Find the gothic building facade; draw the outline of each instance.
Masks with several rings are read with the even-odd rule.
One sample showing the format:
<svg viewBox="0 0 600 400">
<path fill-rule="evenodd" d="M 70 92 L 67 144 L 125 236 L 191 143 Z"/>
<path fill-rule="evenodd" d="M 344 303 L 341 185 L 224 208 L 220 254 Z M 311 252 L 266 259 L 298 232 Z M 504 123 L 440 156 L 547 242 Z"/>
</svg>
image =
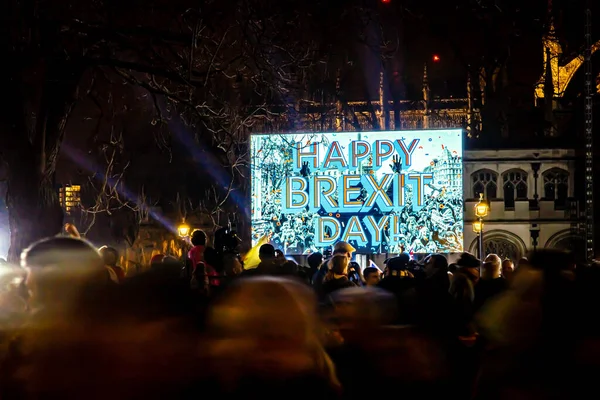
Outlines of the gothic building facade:
<svg viewBox="0 0 600 400">
<path fill-rule="evenodd" d="M 551 248 L 572 249 L 579 247 L 583 254 L 584 249 L 578 230 L 580 218 L 579 202 L 574 198 L 575 178 L 575 153 L 573 149 L 523 149 L 519 150 L 466 150 L 464 156 L 464 176 L 463 187 L 465 200 L 464 249 L 477 254 L 478 238 L 472 228 L 475 217 L 474 208 L 479 200 L 479 194 L 483 193 L 490 206 L 489 214 L 484 220 L 484 253 L 495 253 L 501 256 L 517 260 L 525 255 L 529 249 Z"/>
</svg>

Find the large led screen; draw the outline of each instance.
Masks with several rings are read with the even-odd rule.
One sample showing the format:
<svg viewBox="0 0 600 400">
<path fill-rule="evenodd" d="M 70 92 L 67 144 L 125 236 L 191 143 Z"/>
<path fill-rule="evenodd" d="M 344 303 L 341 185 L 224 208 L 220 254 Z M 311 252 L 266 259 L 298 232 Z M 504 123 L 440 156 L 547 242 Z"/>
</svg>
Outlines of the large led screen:
<svg viewBox="0 0 600 400">
<path fill-rule="evenodd" d="M 251 174 L 252 236 L 255 243 L 266 235 L 287 254 L 304 254 L 329 248 L 339 240 L 347 241 L 364 254 L 411 252 L 418 253 L 446 253 L 463 251 L 462 130 L 423 130 L 409 131 L 265 134 L 251 135 Z"/>
</svg>

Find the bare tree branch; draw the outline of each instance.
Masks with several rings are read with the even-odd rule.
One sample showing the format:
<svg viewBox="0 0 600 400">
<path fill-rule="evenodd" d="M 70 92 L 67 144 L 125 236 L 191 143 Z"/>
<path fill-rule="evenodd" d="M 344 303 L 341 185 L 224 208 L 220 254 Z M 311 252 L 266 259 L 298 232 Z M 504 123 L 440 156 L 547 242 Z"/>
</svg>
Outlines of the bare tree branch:
<svg viewBox="0 0 600 400">
<path fill-rule="evenodd" d="M 148 203 L 143 186 L 136 199 L 127 198 L 129 195 L 125 189 L 124 180 L 124 176 L 130 164 L 129 160 L 121 167 L 118 166 L 123 150 L 123 132 L 117 132 L 112 130 L 109 141 L 101 146 L 101 155 L 105 165 L 105 169 L 103 173 L 97 173 L 89 177 L 89 192 L 93 193 L 94 197 L 93 201 L 90 206 L 80 205 L 80 209 L 84 222 L 85 227 L 82 230 L 83 235 L 89 233 L 96 221 L 96 217 L 101 214 L 109 216 L 120 210 L 126 209 L 136 215 L 136 221 L 138 224 L 147 219 L 150 205 Z"/>
</svg>

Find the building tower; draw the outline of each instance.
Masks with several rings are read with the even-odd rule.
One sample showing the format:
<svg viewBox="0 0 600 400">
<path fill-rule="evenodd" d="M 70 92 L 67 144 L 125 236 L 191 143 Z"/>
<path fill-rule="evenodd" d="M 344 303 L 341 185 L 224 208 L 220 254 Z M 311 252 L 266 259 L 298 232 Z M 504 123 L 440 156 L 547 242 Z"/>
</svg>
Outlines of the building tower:
<svg viewBox="0 0 600 400">
<path fill-rule="evenodd" d="M 591 25 L 591 14 L 590 1 L 588 0 L 588 8 L 586 9 L 585 40 L 586 45 L 585 54 L 585 144 L 586 148 L 585 153 L 585 197 L 586 203 L 585 210 L 586 223 L 585 221 L 586 243 L 586 251 L 587 259 L 590 260 L 594 257 L 594 223 L 593 200 L 594 196 L 593 173 L 593 103 L 592 99 L 593 93 L 592 59 L 592 41 L 591 36 L 592 32 Z"/>
<path fill-rule="evenodd" d="M 424 109 L 423 112 L 423 124 L 422 129 L 429 129 L 430 111 L 431 96 L 431 92 L 428 81 L 427 68 L 427 63 L 424 67 L 423 78 L 423 84 L 422 88 Z"/>
</svg>

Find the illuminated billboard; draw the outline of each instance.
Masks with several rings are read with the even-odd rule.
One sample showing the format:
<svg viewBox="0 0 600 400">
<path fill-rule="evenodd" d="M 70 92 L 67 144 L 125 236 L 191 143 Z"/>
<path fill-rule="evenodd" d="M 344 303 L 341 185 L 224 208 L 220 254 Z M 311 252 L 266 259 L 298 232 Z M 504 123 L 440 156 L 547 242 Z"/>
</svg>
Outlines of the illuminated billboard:
<svg viewBox="0 0 600 400">
<path fill-rule="evenodd" d="M 251 135 L 252 233 L 254 244 L 265 235 L 287 254 L 305 254 L 330 247 L 340 240 L 348 241 L 362 254 L 398 253 L 402 250 L 417 253 L 446 253 L 463 251 L 462 130 L 422 130 L 408 131 L 265 134 Z"/>
</svg>

